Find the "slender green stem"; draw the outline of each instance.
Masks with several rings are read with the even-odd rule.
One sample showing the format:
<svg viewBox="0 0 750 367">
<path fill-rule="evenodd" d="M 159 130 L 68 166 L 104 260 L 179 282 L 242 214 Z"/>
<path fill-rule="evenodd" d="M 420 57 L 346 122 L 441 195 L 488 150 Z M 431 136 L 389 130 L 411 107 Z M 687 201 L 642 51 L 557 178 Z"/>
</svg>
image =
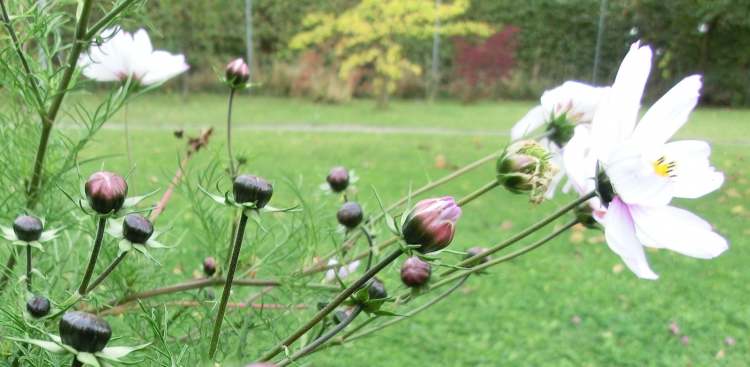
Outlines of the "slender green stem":
<svg viewBox="0 0 750 367">
<path fill-rule="evenodd" d="M 32 290 L 32 257 L 31 246 L 27 244 L 25 247 L 26 247 L 26 263 L 27 267 L 26 272 L 26 281 L 27 289 L 30 293 Z"/>
<path fill-rule="evenodd" d="M 7 283 L 13 273 L 13 268 L 15 267 L 17 259 L 15 251 L 11 250 L 7 261 L 3 270 L 2 278 L 0 278 L 0 291 L 4 290 Z"/>
<path fill-rule="evenodd" d="M 463 285 L 468 278 L 468 275 L 463 277 L 450 288 L 444 292 L 427 302 L 401 316 L 392 318 L 386 322 L 350 336 L 344 336 L 341 341 L 336 343 L 339 344 L 344 343 L 361 338 L 404 320 L 409 318 L 433 306 L 446 298 Z"/>
<path fill-rule="evenodd" d="M 117 256 L 108 266 L 91 284 L 86 291 L 88 293 L 92 292 L 99 284 L 103 282 L 118 265 L 123 261 L 126 256 L 128 252 L 123 252 Z"/>
<path fill-rule="evenodd" d="M 429 183 L 403 197 L 396 202 L 385 208 L 384 212 L 390 212 L 406 203 L 415 197 L 438 187 L 476 169 L 484 164 L 500 157 L 503 151 L 497 151 L 479 159 L 435 181 Z M 318 264 L 303 271 L 302 274 L 304 275 L 327 270 L 327 268 L 319 269 L 325 266 L 330 259 L 337 254 L 338 250 L 335 250 L 322 257 Z M 357 233 L 341 246 L 345 249 L 353 247 L 360 235 Z M 366 224 L 375 223 L 384 218 L 384 213 L 379 213 L 367 221 Z"/>
<path fill-rule="evenodd" d="M 488 192 L 492 189 L 499 186 L 499 184 L 495 179 L 475 191 L 461 198 L 457 202 L 457 206 L 464 206 Z M 300 275 L 309 275 L 334 268 L 339 265 L 323 264 L 306 269 Z M 398 236 L 393 236 L 375 247 L 379 251 L 398 242 L 399 238 Z M 367 250 L 362 252 L 354 257 L 351 261 L 363 259 L 368 256 L 372 251 L 372 247 Z"/>
<path fill-rule="evenodd" d="M 133 169 L 133 165 L 132 152 L 130 141 L 129 129 L 128 116 L 128 104 L 126 101 L 124 108 L 123 114 L 124 126 L 124 132 L 126 151 L 128 162 L 128 169 L 131 170 Z M 131 184 L 130 190 L 135 191 Z M 134 182 L 134 179 L 129 181 Z"/>
<path fill-rule="evenodd" d="M 340 293 L 322 309 L 310 319 L 307 323 L 300 327 L 288 337 L 260 357 L 259 361 L 268 361 L 280 352 L 302 336 L 353 294 L 360 289 L 368 281 L 388 265 L 400 256 L 403 252 L 402 248 L 398 248 L 381 261 L 376 264 L 356 281 Z"/>
<path fill-rule="evenodd" d="M 364 226 L 360 227 L 366 238 L 368 245 L 368 252 L 369 252 L 367 261 L 365 271 L 369 270 L 371 268 L 373 256 L 374 255 L 373 246 L 373 241 L 372 236 L 367 230 Z"/>
<path fill-rule="evenodd" d="M 4 1 L 0 0 L 0 8 L 2 12 L 2 20 L 11 38 L 13 46 L 24 70 L 25 76 L 35 99 L 37 106 L 37 110 L 42 118 L 44 115 L 44 103 L 36 81 L 23 51 L 23 47 L 20 42 L 13 27 Z"/>
<path fill-rule="evenodd" d="M 289 357 L 277 363 L 276 362 L 276 367 L 284 367 L 313 352 L 319 347 L 343 330 L 354 321 L 355 318 L 360 314 L 363 309 L 363 305 L 357 305 L 352 310 L 350 315 L 329 331 Z"/>
<path fill-rule="evenodd" d="M 221 300 L 219 306 L 218 313 L 214 324 L 213 333 L 210 345 L 209 354 L 209 358 L 213 360 L 218 345 L 218 341 L 231 289 L 234 275 L 238 261 L 248 217 L 243 210 L 240 219 L 235 237 L 235 242 L 230 263 L 227 271 L 226 280 L 223 291 Z"/>
<path fill-rule="evenodd" d="M 559 229 L 555 230 L 550 234 L 532 244 L 497 259 L 493 259 L 489 261 L 452 275 L 441 280 L 431 285 L 431 289 L 436 289 L 457 279 L 486 269 L 495 265 L 514 259 L 543 245 L 553 239 L 578 223 L 578 219 L 574 219 Z"/>
<path fill-rule="evenodd" d="M 100 216 L 98 223 L 96 237 L 95 236 L 94 244 L 88 264 L 83 278 L 79 287 L 78 292 L 81 296 L 86 295 L 89 283 L 93 274 L 94 269 L 96 264 L 103 240 L 104 229 L 105 229 L 107 218 L 104 216 Z"/>
<path fill-rule="evenodd" d="M 97 34 L 100 30 L 109 25 L 110 22 L 118 15 L 133 3 L 137 0 L 124 0 L 116 6 L 108 13 L 98 21 L 91 26 L 87 32 L 85 36 L 86 39 L 93 39 Z"/>
<path fill-rule="evenodd" d="M 187 281 L 163 287 L 137 293 L 129 295 L 109 303 L 113 307 L 120 306 L 131 302 L 143 300 L 159 296 L 208 287 L 222 285 L 226 284 L 226 278 L 214 277 Z M 284 284 L 277 280 L 253 279 L 233 279 L 233 286 L 267 287 L 271 287 L 283 286 Z M 315 289 L 320 289 L 330 291 L 339 291 L 340 287 L 329 285 L 312 283 L 304 285 L 304 287 Z M 247 303 L 253 302 L 252 300 L 245 302 Z"/>
<path fill-rule="evenodd" d="M 237 174 L 236 169 L 234 163 L 234 157 L 232 149 L 232 135 L 231 131 L 232 123 L 232 113 L 233 101 L 236 89 L 231 87 L 228 99 L 227 120 L 227 148 L 229 163 L 230 174 L 233 180 Z"/>
<path fill-rule="evenodd" d="M 461 267 L 465 267 L 505 248 L 521 240 L 545 226 L 563 215 L 569 211 L 584 203 L 595 196 L 596 192 L 591 192 L 568 204 L 553 213 L 508 239 L 483 252 L 466 259 L 459 263 L 456 268 L 450 269 L 444 272 L 441 276 L 445 276 L 456 271 Z"/>
<path fill-rule="evenodd" d="M 27 192 L 27 208 L 33 209 L 36 205 L 38 201 L 42 180 L 44 161 L 47 149 L 49 139 L 55 121 L 75 70 L 82 49 L 87 40 L 85 37 L 93 0 L 83 0 L 80 9 L 79 17 L 76 24 L 74 41 L 70 49 L 63 74 L 48 110 L 42 121 L 42 131 L 37 149 L 34 166 Z"/>
<path fill-rule="evenodd" d="M 483 195 L 494 188 L 499 186 L 500 182 L 497 180 L 493 180 L 475 191 L 463 197 L 455 203 L 459 206 L 463 206 L 469 203 Z"/>
</svg>

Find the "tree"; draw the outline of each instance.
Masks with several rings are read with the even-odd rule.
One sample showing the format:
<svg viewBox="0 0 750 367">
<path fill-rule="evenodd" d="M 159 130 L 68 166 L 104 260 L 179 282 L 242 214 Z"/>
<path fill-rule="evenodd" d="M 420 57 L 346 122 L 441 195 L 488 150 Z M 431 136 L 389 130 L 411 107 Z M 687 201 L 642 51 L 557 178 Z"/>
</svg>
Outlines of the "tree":
<svg viewBox="0 0 750 367">
<path fill-rule="evenodd" d="M 431 0 L 414 0 L 410 1 L 390 0 L 363 0 L 361 3 L 337 15 L 329 13 L 313 13 L 304 18 L 303 26 L 309 29 L 298 34 L 290 41 L 290 48 L 297 50 L 312 47 L 332 47 L 334 54 L 334 61 L 340 77 L 344 79 L 349 78 L 350 74 L 359 68 L 369 68 L 373 75 L 373 87 L 377 91 L 378 105 L 384 108 L 387 104 L 389 95 L 395 91 L 397 83 L 407 73 L 421 74 L 421 66 L 405 57 L 404 42 L 414 39 L 424 40 L 431 39 L 435 32 L 450 36 L 488 36 L 494 31 L 484 23 L 457 20 L 465 13 L 469 6 L 469 0 L 456 0 L 449 4 L 436 4 Z M 438 30 L 435 26 L 437 20 L 441 25 Z"/>
</svg>

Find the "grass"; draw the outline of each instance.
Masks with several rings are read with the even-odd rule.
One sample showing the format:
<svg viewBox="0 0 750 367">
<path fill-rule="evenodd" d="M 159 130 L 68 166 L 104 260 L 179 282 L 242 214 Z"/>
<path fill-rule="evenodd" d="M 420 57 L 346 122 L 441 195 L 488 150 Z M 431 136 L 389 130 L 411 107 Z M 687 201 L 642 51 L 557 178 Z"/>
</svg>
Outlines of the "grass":
<svg viewBox="0 0 750 367">
<path fill-rule="evenodd" d="M 709 220 L 731 241 L 731 250 L 716 260 L 706 261 L 695 260 L 666 251 L 648 251 L 648 257 L 661 279 L 655 282 L 637 280 L 605 246 L 598 231 L 572 232 L 542 248 L 469 281 L 455 296 L 413 319 L 352 344 L 318 353 L 308 360 L 315 366 L 498 366 L 664 366 L 685 365 L 742 366 L 750 359 L 749 314 L 750 274 L 746 270 L 750 258 L 748 221 L 750 217 L 750 173 L 748 169 L 749 111 L 714 109 L 698 110 L 680 137 L 701 137 L 714 143 L 713 162 L 727 173 L 728 181 L 720 191 L 696 201 L 677 201 L 677 205 L 693 210 Z M 296 200 L 283 181 L 285 177 L 299 184 L 303 193 L 321 208 L 319 221 L 333 223 L 336 203 L 316 189 L 331 166 L 342 165 L 355 169 L 361 178 L 356 196 L 370 213 L 377 211 L 372 188 L 387 202 L 392 202 L 410 190 L 504 146 L 507 138 L 470 131 L 506 131 L 532 104 L 522 102 L 464 105 L 453 102 L 428 104 L 418 101 L 395 101 L 388 111 L 374 110 L 370 101 L 357 101 L 343 106 L 314 104 L 306 101 L 244 96 L 237 101 L 235 151 L 249 160 L 245 169 L 276 181 L 276 206 Z M 177 126 L 194 135 L 199 127 L 211 125 L 218 129 L 208 149 L 192 161 L 190 175 L 199 175 L 213 158 L 224 159 L 224 96 L 198 95 L 185 98 L 168 95 L 152 95 L 128 106 L 137 167 L 133 179 L 133 193 L 167 185 L 184 142 L 173 138 L 170 130 Z M 495 244 L 573 198 L 563 195 L 538 207 L 531 207 L 524 198 L 498 190 L 469 205 L 462 219 L 452 248 L 457 250 Z M 205 255 L 223 256 L 224 243 L 206 247 L 188 235 L 179 248 L 158 257 L 164 267 L 143 276 L 144 281 L 170 283 L 193 273 Z M 246 126 L 275 124 L 346 125 L 452 129 L 470 132 L 464 135 L 373 133 L 274 132 L 240 128 Z M 106 161 L 106 169 L 127 171 L 122 134 L 117 117 L 95 140 L 85 155 L 122 154 Z M 178 195 L 167 211 L 165 221 L 177 229 L 201 226 L 185 195 Z M 461 196 L 493 179 L 492 164 L 431 194 Z M 248 340 L 249 346 L 229 344 L 226 349 L 248 350 L 247 360 L 276 341 L 310 314 L 304 311 L 286 324 L 280 324 L 278 334 Z M 388 268 L 381 277 L 392 294 L 399 293 L 398 264 Z M 242 255 L 246 263 L 262 255 L 263 249 L 248 247 Z M 682 334 L 672 336 L 668 325 L 678 323 Z M 320 239 L 318 254 L 333 241 L 329 238 Z M 727 336 L 736 339 L 736 345 L 725 344 Z M 243 325 L 235 315 L 230 325 Z M 140 261 L 122 271 L 143 265 Z"/>
</svg>

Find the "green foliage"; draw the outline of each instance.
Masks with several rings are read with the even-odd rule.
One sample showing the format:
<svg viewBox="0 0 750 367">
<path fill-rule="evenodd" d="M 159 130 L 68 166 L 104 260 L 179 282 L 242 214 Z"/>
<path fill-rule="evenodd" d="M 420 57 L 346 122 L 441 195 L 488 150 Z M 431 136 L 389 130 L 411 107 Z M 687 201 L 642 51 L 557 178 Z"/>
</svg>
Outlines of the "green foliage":
<svg viewBox="0 0 750 367">
<path fill-rule="evenodd" d="M 342 79 L 349 78 L 354 71 L 360 68 L 371 68 L 373 75 L 373 88 L 379 92 L 379 104 L 385 105 L 389 95 L 395 91 L 396 83 L 404 77 L 406 73 L 420 74 L 422 70 L 420 66 L 405 56 L 403 41 L 409 39 L 425 39 L 431 37 L 436 30 L 436 22 L 440 23 L 438 30 L 440 34 L 449 36 L 462 35 L 488 36 L 492 29 L 484 23 L 457 20 L 469 7 L 469 0 L 461 0 L 437 6 L 432 0 L 406 1 L 390 0 L 386 1 L 374 0 L 365 0 L 352 8 L 336 14 L 316 13 L 308 15 L 302 24 L 310 30 L 299 33 L 290 41 L 291 49 L 303 49 L 313 46 L 333 49 L 336 60 L 334 62 Z"/>
</svg>

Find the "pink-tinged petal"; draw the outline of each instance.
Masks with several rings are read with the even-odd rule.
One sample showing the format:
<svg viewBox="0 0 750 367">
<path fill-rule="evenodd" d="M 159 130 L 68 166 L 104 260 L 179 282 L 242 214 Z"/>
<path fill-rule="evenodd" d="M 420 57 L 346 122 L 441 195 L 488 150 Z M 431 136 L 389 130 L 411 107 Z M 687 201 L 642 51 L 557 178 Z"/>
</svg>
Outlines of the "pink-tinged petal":
<svg viewBox="0 0 750 367">
<path fill-rule="evenodd" d="M 630 209 L 635 225 L 637 236 L 645 245 L 651 247 L 669 249 L 687 256 L 702 259 L 710 259 L 718 256 L 728 249 L 728 243 L 724 238 L 712 231 L 710 224 L 701 218 L 686 210 L 670 206 L 649 207 L 645 206 L 631 206 Z"/>
<path fill-rule="evenodd" d="M 517 140 L 529 134 L 533 131 L 544 125 L 550 116 L 550 114 L 541 106 L 537 106 L 532 109 L 520 120 L 515 124 L 511 130 L 511 140 Z"/>
<path fill-rule="evenodd" d="M 586 84 L 574 81 L 567 81 L 560 86 L 544 92 L 541 98 L 541 103 L 544 109 L 548 113 L 553 113 L 558 116 L 564 113 L 572 120 L 577 123 L 588 123 L 592 121 L 595 112 L 599 105 L 610 88 L 606 87 L 596 87 Z M 548 114 L 545 118 L 549 118 Z"/>
<path fill-rule="evenodd" d="M 724 173 L 718 172 L 710 163 L 709 158 L 711 149 L 707 142 L 686 140 L 682 141 L 672 142 L 664 145 L 664 155 L 668 161 L 674 161 L 675 164 L 671 179 L 671 188 L 672 192 L 675 197 L 689 198 L 697 198 L 717 190 L 724 183 Z"/>
<path fill-rule="evenodd" d="M 621 196 L 622 200 L 629 204 L 658 205 L 666 205 L 672 200 L 672 194 L 669 177 L 660 176 L 656 172 L 652 163 L 644 158 L 641 152 L 641 147 L 635 142 L 621 144 L 612 151 L 609 158 L 606 162 L 605 170 L 617 194 Z"/>
<path fill-rule="evenodd" d="M 700 91 L 702 84 L 700 75 L 693 75 L 683 79 L 656 102 L 645 114 L 636 128 L 633 134 L 633 138 L 642 142 L 647 145 L 658 145 L 663 144 L 669 140 L 687 121 L 690 113 L 696 106 L 700 95 Z"/>
<path fill-rule="evenodd" d="M 609 205 L 605 220 L 605 235 L 607 243 L 610 249 L 618 255 L 629 269 L 637 276 L 644 279 L 657 279 L 658 275 L 653 272 L 650 267 L 646 258 L 643 246 L 636 236 L 634 224 L 627 204 L 623 203 L 619 198 L 615 198 Z"/>
<path fill-rule="evenodd" d="M 593 147 L 595 156 L 600 160 L 605 160 L 613 147 L 630 137 L 634 129 L 643 92 L 650 71 L 652 54 L 650 47 L 646 46 L 641 47 L 637 41 L 631 47 L 624 59 L 619 69 L 614 83 L 597 110 L 592 123 Z"/>
</svg>

